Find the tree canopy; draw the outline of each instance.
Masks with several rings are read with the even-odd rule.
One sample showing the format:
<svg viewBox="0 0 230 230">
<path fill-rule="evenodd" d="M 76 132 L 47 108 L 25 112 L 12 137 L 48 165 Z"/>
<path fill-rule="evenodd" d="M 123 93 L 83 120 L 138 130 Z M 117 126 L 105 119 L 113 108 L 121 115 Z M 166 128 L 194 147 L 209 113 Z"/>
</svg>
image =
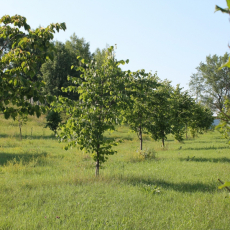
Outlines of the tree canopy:
<svg viewBox="0 0 230 230">
<path fill-rule="evenodd" d="M 125 85 L 128 79 L 118 65 L 126 63 L 123 60 L 119 61 L 114 60 L 112 55 L 113 47 L 108 49 L 106 61 L 98 68 L 93 61 L 89 63 L 85 60 L 81 58 L 81 63 L 87 65 L 87 68 L 77 67 L 76 70 L 82 72 L 81 78 L 71 77 L 68 78 L 76 85 L 67 87 L 65 91 L 77 91 L 80 96 L 78 101 L 70 100 L 66 98 L 60 98 L 59 104 L 57 105 L 61 111 L 65 111 L 69 117 L 66 123 L 62 126 L 62 130 L 60 134 L 60 140 L 68 142 L 66 148 L 78 145 L 80 148 L 92 153 L 93 158 L 96 163 L 96 175 L 99 175 L 99 170 L 100 164 L 106 161 L 108 155 L 112 155 L 116 152 L 111 146 L 116 145 L 117 141 L 113 139 L 107 139 L 104 135 L 105 131 L 110 130 L 114 130 L 119 118 L 119 109 L 124 106 L 124 102 L 126 98 L 125 89 Z"/>
<path fill-rule="evenodd" d="M 6 118 L 12 117 L 15 118 L 19 112 L 26 114 L 35 114 L 40 115 L 40 107 L 36 104 L 32 104 L 28 102 L 28 99 L 33 98 L 33 101 L 43 103 L 50 98 L 43 97 L 45 96 L 40 93 L 44 83 L 40 81 L 35 81 L 35 77 L 41 66 L 49 56 L 49 50 L 51 47 L 51 42 L 54 36 L 55 31 L 63 30 L 67 29 L 65 23 L 58 24 L 51 24 L 45 28 L 42 27 L 32 30 L 27 22 L 25 17 L 19 15 L 11 16 L 5 15 L 0 20 L 0 37 L 1 41 L 0 46 L 0 109 L 4 114 Z"/>
<path fill-rule="evenodd" d="M 206 63 L 201 62 L 197 69 L 197 73 L 192 76 L 189 85 L 191 90 L 196 97 L 199 98 L 202 103 L 207 105 L 214 111 L 219 112 L 223 110 L 225 100 L 230 97 L 230 69 L 227 67 L 219 68 L 226 63 L 229 58 L 229 54 L 225 52 L 224 56 L 210 55 L 206 57 Z"/>
</svg>

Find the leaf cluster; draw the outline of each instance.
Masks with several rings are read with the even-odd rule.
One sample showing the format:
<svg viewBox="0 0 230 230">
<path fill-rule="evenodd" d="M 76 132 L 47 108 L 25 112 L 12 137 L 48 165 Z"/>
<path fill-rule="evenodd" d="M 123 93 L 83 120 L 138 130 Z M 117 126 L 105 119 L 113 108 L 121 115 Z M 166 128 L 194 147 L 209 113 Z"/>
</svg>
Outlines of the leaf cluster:
<svg viewBox="0 0 230 230">
<path fill-rule="evenodd" d="M 1 28 L 0 26 L 0 37 L 1 41 L 0 52 L 0 109 L 4 114 L 6 118 L 12 117 L 15 118 L 19 112 L 21 113 L 32 114 L 36 113 L 37 117 L 41 113 L 40 108 L 37 103 L 34 105 L 27 101 L 32 98 L 34 102 L 38 102 L 44 104 L 47 99 L 42 95 L 40 94 L 42 86 L 43 88 L 45 82 L 35 81 L 35 76 L 38 70 L 38 63 L 44 63 L 47 57 L 49 59 L 49 49 L 52 47 L 50 42 L 53 38 L 53 33 L 61 29 L 65 30 L 66 28 L 65 23 L 58 24 L 52 24 L 45 28 L 37 28 L 36 30 L 32 30 L 26 21 L 26 18 L 19 15 L 12 16 L 6 15 L 0 19 Z M 23 30 L 20 29 L 22 26 Z"/>
</svg>

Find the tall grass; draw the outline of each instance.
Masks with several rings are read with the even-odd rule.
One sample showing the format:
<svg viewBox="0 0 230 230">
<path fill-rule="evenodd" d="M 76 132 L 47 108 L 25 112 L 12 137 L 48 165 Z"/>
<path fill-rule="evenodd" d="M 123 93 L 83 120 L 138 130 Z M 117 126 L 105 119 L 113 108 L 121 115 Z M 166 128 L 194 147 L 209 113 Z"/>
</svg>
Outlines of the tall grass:
<svg viewBox="0 0 230 230">
<path fill-rule="evenodd" d="M 198 138 L 185 140 L 183 144 L 174 141 L 172 136 L 168 136 L 165 149 L 161 147 L 161 143 L 152 141 L 148 136 L 144 136 L 144 149 L 154 150 L 154 158 L 145 158 L 140 156 L 138 140 L 135 133 L 130 133 L 127 126 L 118 127 L 118 130 L 112 133 L 106 133 L 108 138 L 124 139 L 122 143 L 116 147 L 117 154 L 110 156 L 107 162 L 102 167 L 99 178 L 95 178 L 94 173 L 95 165 L 89 154 L 82 152 L 77 148 L 66 151 L 62 149 L 63 145 L 59 143 L 48 129 L 44 129 L 44 116 L 38 119 L 30 118 L 26 126 L 22 126 L 23 140 L 19 139 L 19 130 L 13 121 L 0 118 L 0 229 L 229 229 L 230 223 L 230 199 L 225 198 L 229 194 L 224 190 L 218 190 L 218 177 L 224 181 L 230 179 L 230 164 L 229 147 L 217 132 L 210 132 Z M 33 134 L 29 136 L 32 126 Z"/>
</svg>

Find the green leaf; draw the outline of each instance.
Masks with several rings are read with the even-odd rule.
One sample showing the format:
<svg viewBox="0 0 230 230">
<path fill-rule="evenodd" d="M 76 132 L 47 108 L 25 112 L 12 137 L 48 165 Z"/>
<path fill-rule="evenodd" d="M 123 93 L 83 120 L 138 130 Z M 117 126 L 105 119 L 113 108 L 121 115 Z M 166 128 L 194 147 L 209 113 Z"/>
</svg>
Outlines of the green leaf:
<svg viewBox="0 0 230 230">
<path fill-rule="evenodd" d="M 24 67 L 23 69 L 24 73 L 27 73 L 28 71 L 27 67 Z"/>
<path fill-rule="evenodd" d="M 221 11 L 223 13 L 229 13 L 229 8 L 226 8 L 224 9 L 216 5 L 215 7 L 215 11 L 213 12 Z"/>
<path fill-rule="evenodd" d="M 16 80 L 18 79 L 14 79 L 14 86 L 16 86 L 18 81 Z"/>
<path fill-rule="evenodd" d="M 22 65 L 22 68 L 25 66 L 26 62 L 22 62 L 21 67 Z"/>
<path fill-rule="evenodd" d="M 230 0 L 226 0 L 228 8 L 230 9 Z"/>
<path fill-rule="evenodd" d="M 230 57 L 229 59 L 225 64 L 218 68 L 218 70 L 220 70 L 225 67 L 226 67 L 230 68 Z"/>
<path fill-rule="evenodd" d="M 224 184 L 218 187 L 218 189 L 220 189 L 230 186 L 230 182 L 225 182 Z"/>
</svg>

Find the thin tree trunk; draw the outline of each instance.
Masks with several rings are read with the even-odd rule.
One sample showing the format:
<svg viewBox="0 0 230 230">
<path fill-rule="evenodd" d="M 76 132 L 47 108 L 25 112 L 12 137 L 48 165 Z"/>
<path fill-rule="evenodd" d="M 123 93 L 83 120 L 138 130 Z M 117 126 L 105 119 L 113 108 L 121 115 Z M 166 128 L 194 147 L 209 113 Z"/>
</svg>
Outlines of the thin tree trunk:
<svg viewBox="0 0 230 230">
<path fill-rule="evenodd" d="M 20 138 L 22 141 L 22 136 L 21 127 L 19 124 L 20 134 Z"/>
<path fill-rule="evenodd" d="M 187 123 L 185 124 L 186 132 L 186 139 L 188 139 L 187 132 Z"/>
<path fill-rule="evenodd" d="M 164 139 L 163 137 L 162 139 L 162 147 L 164 147 L 165 146 Z"/>
<path fill-rule="evenodd" d="M 96 177 L 99 176 L 99 168 L 100 164 L 99 159 L 99 154 L 97 151 L 97 157 L 96 166 L 95 175 Z"/>
<path fill-rule="evenodd" d="M 139 133 L 140 145 L 140 150 L 142 150 L 143 141 L 142 134 L 142 130 L 140 125 L 139 129 Z"/>
</svg>

